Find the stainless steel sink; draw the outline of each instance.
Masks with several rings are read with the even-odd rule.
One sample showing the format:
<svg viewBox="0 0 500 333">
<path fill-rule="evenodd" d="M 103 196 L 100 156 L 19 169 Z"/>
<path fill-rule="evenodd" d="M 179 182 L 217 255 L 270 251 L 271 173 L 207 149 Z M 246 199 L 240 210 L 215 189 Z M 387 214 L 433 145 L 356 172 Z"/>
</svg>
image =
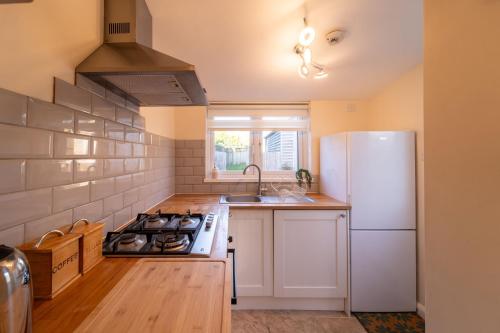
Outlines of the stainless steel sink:
<svg viewBox="0 0 500 333">
<path fill-rule="evenodd" d="M 223 196 L 221 200 L 221 202 L 234 203 L 243 203 L 262 202 L 261 197 L 257 196 L 249 195 L 237 195 L 233 196 Z"/>
<path fill-rule="evenodd" d="M 220 203 L 254 203 L 275 204 L 284 203 L 282 204 L 289 203 L 311 203 L 315 200 L 307 196 L 299 197 L 290 197 L 268 196 L 244 195 L 222 195 L 220 199 Z"/>
</svg>

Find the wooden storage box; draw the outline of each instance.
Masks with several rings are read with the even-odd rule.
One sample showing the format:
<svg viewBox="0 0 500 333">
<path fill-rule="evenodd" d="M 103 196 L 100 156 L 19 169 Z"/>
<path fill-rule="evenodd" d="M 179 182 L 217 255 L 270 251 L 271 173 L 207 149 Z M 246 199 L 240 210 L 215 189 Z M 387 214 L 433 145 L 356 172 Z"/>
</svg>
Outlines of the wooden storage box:
<svg viewBox="0 0 500 333">
<path fill-rule="evenodd" d="M 103 230 L 104 223 L 90 223 L 87 219 L 82 219 L 75 222 L 70 226 L 63 229 L 66 233 L 73 234 L 79 234 L 82 236 L 79 241 L 80 257 L 80 271 L 83 275 L 104 259 L 102 254 Z"/>
<path fill-rule="evenodd" d="M 26 256 L 28 260 L 32 274 L 33 282 L 34 298 L 40 298 L 49 299 L 53 298 L 68 286 L 75 280 L 81 276 L 79 265 L 79 244 L 80 234 L 72 234 L 64 235 L 60 230 L 54 230 L 47 233 L 38 240 L 23 244 L 19 248 Z"/>
</svg>

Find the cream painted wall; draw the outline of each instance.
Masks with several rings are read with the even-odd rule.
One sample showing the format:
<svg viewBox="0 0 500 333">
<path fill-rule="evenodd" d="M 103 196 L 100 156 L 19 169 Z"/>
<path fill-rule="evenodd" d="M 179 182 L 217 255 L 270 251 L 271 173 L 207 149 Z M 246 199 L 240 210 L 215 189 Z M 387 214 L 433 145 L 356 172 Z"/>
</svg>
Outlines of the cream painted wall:
<svg viewBox="0 0 500 333">
<path fill-rule="evenodd" d="M 206 116 L 206 107 L 200 106 L 193 106 L 189 107 L 175 107 L 175 127 L 176 139 L 183 140 L 205 140 L 205 132 L 206 128 L 205 124 Z"/>
<path fill-rule="evenodd" d="M 0 5 L 0 21 L 3 27 L 0 36 L 0 44 L 2 48 L 0 55 L 0 87 L 45 100 L 51 101 L 53 97 L 53 80 L 54 76 L 61 78 L 69 82 L 74 82 L 74 68 L 102 42 L 102 0 L 66 0 L 44 0 L 21 4 L 8 4 Z"/>
<path fill-rule="evenodd" d="M 311 138 L 312 138 L 311 149 L 311 172 L 315 175 L 319 175 L 319 145 L 320 137 L 326 135 L 344 131 L 368 130 L 369 122 L 369 114 L 365 104 L 358 101 L 311 101 L 310 106 Z M 348 112 L 348 108 L 353 111 Z"/>
<path fill-rule="evenodd" d="M 422 306 L 425 305 L 425 254 L 424 191 L 424 146 L 423 109 L 423 66 L 419 65 L 386 87 L 374 97 L 368 101 L 369 117 L 369 125 L 371 130 L 412 130 L 417 132 L 417 222 L 418 288 L 418 301 Z"/>
<path fill-rule="evenodd" d="M 175 119 L 176 109 L 173 107 L 140 107 L 140 114 L 145 117 L 145 127 L 146 131 L 159 135 L 174 139 L 176 134 L 175 127 L 176 126 Z"/>
<path fill-rule="evenodd" d="M 426 261 L 426 333 L 491 333 L 500 331 L 500 89 L 500 45 L 497 40 L 500 35 L 500 1 L 492 0 L 477 1 L 463 0 L 425 0 L 424 113 L 425 145 L 426 160 L 425 167 Z"/>
</svg>

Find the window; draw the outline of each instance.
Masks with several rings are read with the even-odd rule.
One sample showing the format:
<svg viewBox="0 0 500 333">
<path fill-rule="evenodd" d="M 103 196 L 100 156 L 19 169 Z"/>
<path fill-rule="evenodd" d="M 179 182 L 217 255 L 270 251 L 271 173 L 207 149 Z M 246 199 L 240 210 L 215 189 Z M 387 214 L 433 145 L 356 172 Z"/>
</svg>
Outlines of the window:
<svg viewBox="0 0 500 333">
<path fill-rule="evenodd" d="M 242 178 L 242 172 L 247 165 L 253 163 L 261 167 L 263 178 L 294 178 L 296 171 L 300 168 L 308 168 L 309 162 L 309 127 L 308 104 L 274 104 L 270 105 L 256 104 L 211 104 L 207 113 L 207 153 L 206 174 L 210 175 L 214 164 L 219 171 L 220 179 Z M 255 174 L 255 168 L 248 169 L 248 174 Z"/>
</svg>

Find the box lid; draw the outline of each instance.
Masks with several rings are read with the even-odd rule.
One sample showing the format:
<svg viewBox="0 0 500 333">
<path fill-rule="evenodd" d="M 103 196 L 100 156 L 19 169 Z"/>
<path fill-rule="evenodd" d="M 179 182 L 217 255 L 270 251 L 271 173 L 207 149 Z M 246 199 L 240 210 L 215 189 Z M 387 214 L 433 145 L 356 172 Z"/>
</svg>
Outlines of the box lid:
<svg viewBox="0 0 500 333">
<path fill-rule="evenodd" d="M 69 234 L 59 235 L 54 233 L 47 236 L 39 246 L 35 249 L 35 245 L 40 239 L 40 238 L 23 244 L 20 246 L 18 248 L 25 253 L 49 253 L 59 249 L 77 240 L 83 236 L 80 234 Z"/>
</svg>

